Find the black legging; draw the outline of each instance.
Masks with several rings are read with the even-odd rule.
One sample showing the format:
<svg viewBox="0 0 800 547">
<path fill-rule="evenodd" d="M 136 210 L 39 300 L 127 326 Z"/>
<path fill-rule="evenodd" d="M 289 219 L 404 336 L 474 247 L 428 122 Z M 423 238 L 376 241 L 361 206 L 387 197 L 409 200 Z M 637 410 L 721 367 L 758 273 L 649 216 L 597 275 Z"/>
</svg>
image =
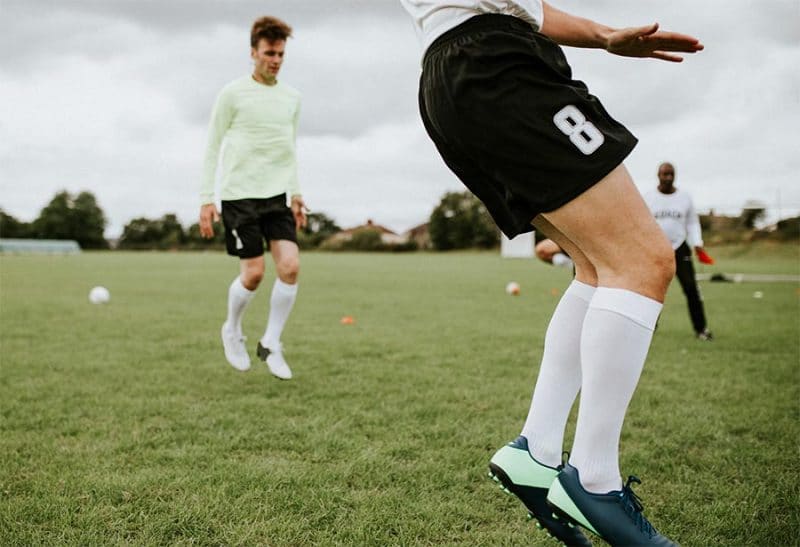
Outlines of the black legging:
<svg viewBox="0 0 800 547">
<path fill-rule="evenodd" d="M 702 332 L 706 327 L 706 320 L 704 312 L 704 308 L 695 276 L 692 258 L 692 252 L 685 241 L 675 250 L 676 270 L 676 274 L 687 300 L 690 315 L 693 326 L 696 333 Z"/>
</svg>

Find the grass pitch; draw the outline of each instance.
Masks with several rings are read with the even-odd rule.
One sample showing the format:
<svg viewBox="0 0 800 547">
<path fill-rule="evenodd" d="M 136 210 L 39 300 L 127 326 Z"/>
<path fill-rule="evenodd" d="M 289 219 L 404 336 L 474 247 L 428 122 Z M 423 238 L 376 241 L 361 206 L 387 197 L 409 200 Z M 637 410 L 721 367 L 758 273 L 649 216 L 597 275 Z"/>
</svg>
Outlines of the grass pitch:
<svg viewBox="0 0 800 547">
<path fill-rule="evenodd" d="M 296 378 L 282 383 L 259 366 L 240 374 L 224 362 L 219 336 L 228 285 L 236 273 L 237 262 L 220 254 L 116 253 L 58 257 L 0 256 L 0 541 L 4 545 L 191 544 L 258 545 L 555 545 L 527 521 L 521 503 L 501 493 L 485 475 L 492 452 L 519 433 L 528 408 L 547 321 L 571 275 L 530 260 L 502 260 L 495 254 L 303 254 L 299 298 L 283 339 Z M 800 290 L 797 283 L 702 283 L 710 326 L 718 339 L 710 344 L 694 340 L 683 295 L 674 282 L 623 432 L 621 468 L 644 479 L 637 490 L 654 525 L 683 545 L 797 545 L 800 508 L 798 460 L 800 381 Z M 800 273 L 797 247 L 711 249 L 719 264 L 703 271 Z M 266 279 L 244 320 L 251 347 L 263 332 L 271 280 Z M 94 307 L 86 298 L 94 284 L 111 289 L 111 304 Z M 523 287 L 520 297 L 506 296 L 504 286 L 513 279 Z M 339 324 L 345 314 L 355 317 L 352 325 Z"/>
</svg>

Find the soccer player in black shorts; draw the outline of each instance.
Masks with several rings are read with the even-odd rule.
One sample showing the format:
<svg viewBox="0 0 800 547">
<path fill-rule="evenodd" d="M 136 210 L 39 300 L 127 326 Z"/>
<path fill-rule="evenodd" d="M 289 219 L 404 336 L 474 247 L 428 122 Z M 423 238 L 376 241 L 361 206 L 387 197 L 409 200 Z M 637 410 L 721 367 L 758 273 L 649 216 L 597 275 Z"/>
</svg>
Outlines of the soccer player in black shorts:
<svg viewBox="0 0 800 547">
<path fill-rule="evenodd" d="M 558 539 L 570 545 L 590 545 L 576 523 L 614 545 L 674 545 L 649 524 L 630 485 L 634 476 L 623 485 L 618 463 L 619 438 L 625 414 L 639 378 L 665 294 L 675 269 L 672 248 L 654 220 L 622 163 L 637 141 L 628 130 L 612 118 L 582 82 L 574 80 L 560 45 L 600 48 L 619 55 L 681 61 L 677 52 L 694 53 L 704 47 L 691 36 L 659 31 L 657 23 L 637 28 L 614 29 L 558 10 L 540 0 L 400 0 L 414 20 L 424 51 L 419 96 L 420 113 L 427 131 L 446 164 L 485 205 L 508 238 L 538 228 L 565 250 L 575 263 L 576 277 L 562 297 L 548 326 L 543 357 L 528 417 L 519 437 L 492 456 L 490 472 L 522 500 L 535 519 Z M 561 465 L 565 423 L 580 390 L 580 405 L 570 460 Z"/>
<path fill-rule="evenodd" d="M 286 43 L 293 29 L 280 19 L 267 16 L 256 20 L 251 29 L 251 57 L 254 63 L 253 72 L 230 82 L 218 95 L 212 114 L 201 189 L 200 232 L 206 238 L 214 237 L 213 223 L 221 217 L 214 202 L 216 175 L 224 143 L 219 191 L 228 254 L 239 258 L 240 272 L 228 288 L 228 313 L 220 331 L 226 360 L 237 370 L 246 371 L 251 367 L 242 329 L 242 317 L 265 273 L 264 248 L 265 239 L 275 264 L 277 277 L 273 285 L 266 330 L 256 347 L 256 354 L 274 376 L 289 380 L 293 374 L 283 355 L 281 335 L 296 299 L 299 258 L 296 229 L 306 224 L 305 203 L 300 193 L 297 177 L 295 144 L 301 97 L 297 91 L 277 79 L 284 57 Z"/>
</svg>

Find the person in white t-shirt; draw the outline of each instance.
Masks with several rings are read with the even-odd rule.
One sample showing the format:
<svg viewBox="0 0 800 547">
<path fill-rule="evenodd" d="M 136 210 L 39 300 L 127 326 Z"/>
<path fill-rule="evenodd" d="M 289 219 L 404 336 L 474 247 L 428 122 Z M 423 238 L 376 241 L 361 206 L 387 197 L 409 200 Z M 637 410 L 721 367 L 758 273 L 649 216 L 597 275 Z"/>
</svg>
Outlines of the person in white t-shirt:
<svg viewBox="0 0 800 547">
<path fill-rule="evenodd" d="M 675 252 L 676 268 L 676 275 L 687 300 L 691 320 L 697 338 L 706 341 L 714 340 L 712 332 L 708 329 L 702 297 L 696 279 L 692 258 L 692 249 L 699 255 L 705 254 L 700 223 L 690 195 L 674 186 L 675 168 L 671 163 L 665 162 L 658 167 L 658 188 L 645 193 L 644 198 L 659 225 L 667 236 Z"/>
<path fill-rule="evenodd" d="M 658 24 L 618 29 L 560 11 L 542 0 L 399 0 L 412 18 L 424 52 L 419 90 L 419 107 L 424 126 L 446 164 L 483 203 L 507 237 L 539 229 L 571 257 L 577 274 L 556 307 L 546 333 L 544 351 L 528 417 L 518 438 L 496 452 L 490 462 L 490 474 L 523 502 L 532 516 L 556 538 L 569 545 L 591 545 L 579 527 L 593 532 L 612 545 L 675 545 L 650 525 L 630 484 L 639 480 L 631 476 L 624 485 L 619 468 L 619 440 L 624 418 L 641 373 L 664 297 L 675 270 L 673 251 L 622 163 L 638 140 L 611 116 L 583 82 L 575 80 L 560 45 L 603 49 L 622 56 L 681 61 L 679 52 L 694 53 L 704 48 L 695 37 L 659 30 Z M 570 461 L 561 463 L 566 422 L 579 392 L 580 402 Z"/>
</svg>

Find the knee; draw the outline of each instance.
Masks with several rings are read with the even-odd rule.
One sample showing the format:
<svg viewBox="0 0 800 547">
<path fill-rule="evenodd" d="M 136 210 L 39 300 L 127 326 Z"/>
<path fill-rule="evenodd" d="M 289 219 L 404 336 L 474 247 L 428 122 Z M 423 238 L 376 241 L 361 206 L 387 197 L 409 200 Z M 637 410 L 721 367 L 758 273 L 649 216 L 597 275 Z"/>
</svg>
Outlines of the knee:
<svg viewBox="0 0 800 547">
<path fill-rule="evenodd" d="M 289 284 L 295 284 L 299 274 L 299 257 L 286 257 L 281 259 L 276 265 L 277 274 L 280 280 Z"/>
<path fill-rule="evenodd" d="M 250 291 L 257 289 L 264 276 L 264 267 L 247 267 L 242 273 L 242 284 Z"/>
<path fill-rule="evenodd" d="M 661 245 L 655 245 L 650 251 L 650 256 L 648 260 L 651 267 L 650 270 L 654 287 L 665 294 L 671 281 L 675 277 L 676 268 L 674 252 L 669 244 L 667 243 Z"/>
<path fill-rule="evenodd" d="M 656 300 L 663 301 L 670 283 L 675 273 L 675 263 L 674 254 L 668 241 L 649 241 L 647 245 L 641 245 L 626 249 L 622 252 L 615 255 L 612 260 L 598 261 L 598 271 L 599 283 L 628 289 Z"/>
</svg>

